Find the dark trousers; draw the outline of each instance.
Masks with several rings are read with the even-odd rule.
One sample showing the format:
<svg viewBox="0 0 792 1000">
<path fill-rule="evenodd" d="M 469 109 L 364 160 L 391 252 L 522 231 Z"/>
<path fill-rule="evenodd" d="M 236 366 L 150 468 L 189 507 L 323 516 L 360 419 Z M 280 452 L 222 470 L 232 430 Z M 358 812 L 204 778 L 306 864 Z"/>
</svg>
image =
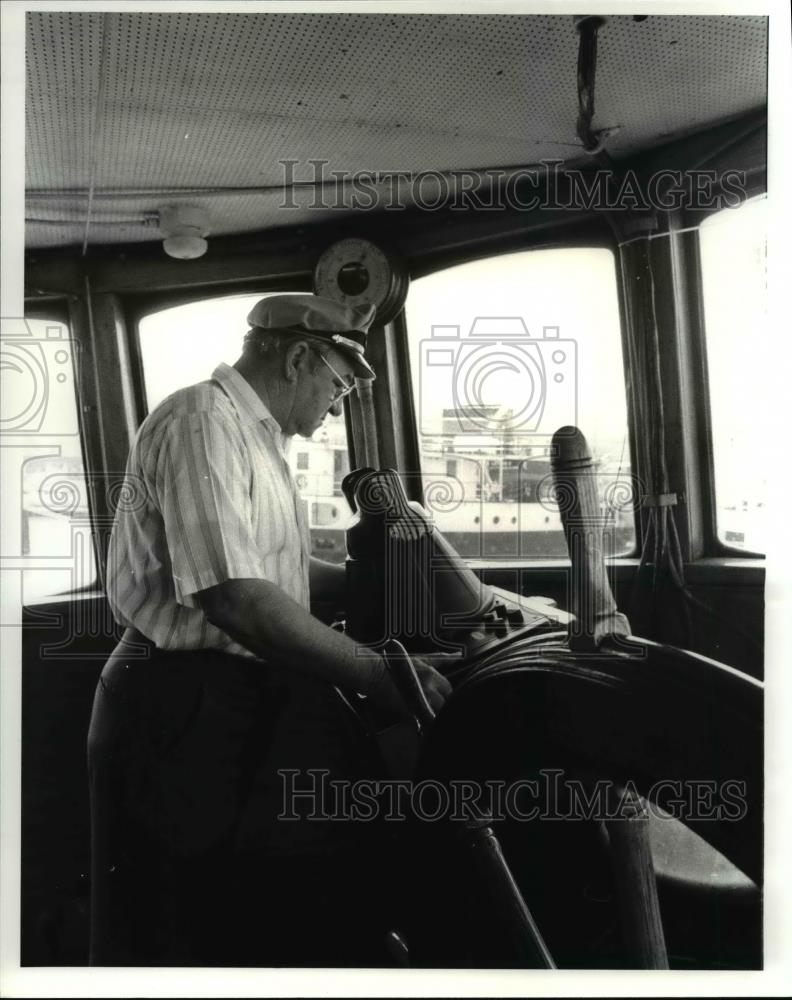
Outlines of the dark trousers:
<svg viewBox="0 0 792 1000">
<path fill-rule="evenodd" d="M 88 742 L 92 848 L 91 965 L 387 965 L 383 944 L 390 919 L 392 858 L 374 826 L 321 818 L 282 821 L 284 785 L 278 769 L 295 769 L 303 786 L 308 769 L 351 780 L 376 774 L 378 764 L 361 729 L 331 687 L 278 671 L 263 663 L 211 651 L 168 653 L 151 649 L 148 660 L 130 658 L 130 646 L 122 642 L 105 665 L 96 692 Z M 300 805 L 306 815 L 313 810 L 308 800 Z"/>
</svg>

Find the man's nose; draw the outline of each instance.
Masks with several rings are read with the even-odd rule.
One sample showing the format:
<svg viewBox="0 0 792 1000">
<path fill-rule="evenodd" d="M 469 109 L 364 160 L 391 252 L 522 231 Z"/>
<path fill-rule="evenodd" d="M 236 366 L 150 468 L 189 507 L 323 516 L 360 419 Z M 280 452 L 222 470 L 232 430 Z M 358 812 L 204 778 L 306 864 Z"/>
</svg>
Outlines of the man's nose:
<svg viewBox="0 0 792 1000">
<path fill-rule="evenodd" d="M 330 407 L 329 411 L 333 416 L 337 417 L 341 415 L 343 407 L 343 403 L 342 399 L 336 399 Z"/>
</svg>

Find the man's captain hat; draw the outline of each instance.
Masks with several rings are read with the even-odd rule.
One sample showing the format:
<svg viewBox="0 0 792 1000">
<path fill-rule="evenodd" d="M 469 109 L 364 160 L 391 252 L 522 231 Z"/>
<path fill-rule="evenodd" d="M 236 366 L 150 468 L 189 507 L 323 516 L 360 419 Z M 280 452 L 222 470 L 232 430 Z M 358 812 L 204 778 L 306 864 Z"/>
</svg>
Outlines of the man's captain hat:
<svg viewBox="0 0 792 1000">
<path fill-rule="evenodd" d="M 248 314 L 247 321 L 250 327 L 306 336 L 313 340 L 321 341 L 348 357 L 354 364 L 356 377 L 372 379 L 376 376 L 364 354 L 368 330 L 376 311 L 373 305 L 363 308 L 347 306 L 326 297 L 310 294 L 282 294 L 270 296 L 259 301 Z"/>
</svg>

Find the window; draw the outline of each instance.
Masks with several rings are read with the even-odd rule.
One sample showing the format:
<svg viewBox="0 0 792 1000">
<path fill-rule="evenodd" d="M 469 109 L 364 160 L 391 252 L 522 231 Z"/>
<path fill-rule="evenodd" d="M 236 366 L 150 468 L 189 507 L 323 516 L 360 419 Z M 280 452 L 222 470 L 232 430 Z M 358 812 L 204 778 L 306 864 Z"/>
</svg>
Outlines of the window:
<svg viewBox="0 0 792 1000">
<path fill-rule="evenodd" d="M 707 219 L 699 229 L 715 479 L 717 537 L 729 546 L 755 552 L 765 552 L 766 449 L 762 445 L 768 434 L 766 376 L 769 367 L 766 280 L 767 201 L 761 197 L 734 209 L 724 209 Z"/>
<path fill-rule="evenodd" d="M 523 560 L 566 557 L 567 551 L 550 477 L 549 445 L 553 432 L 563 425 L 576 424 L 585 434 L 594 454 L 603 512 L 607 514 L 606 553 L 631 552 L 635 541 L 623 365 L 615 268 L 610 250 L 571 248 L 524 252 L 465 264 L 420 279 L 412 284 L 406 307 L 426 506 L 449 541 L 464 555 L 474 558 Z"/>
<path fill-rule="evenodd" d="M 243 337 L 248 328 L 245 319 L 254 304 L 261 299 L 262 295 L 242 295 L 205 300 L 162 310 L 144 317 L 139 323 L 139 339 L 148 407 L 150 411 L 175 390 L 209 378 L 212 372 L 221 361 L 232 364 L 240 357 Z"/>
<path fill-rule="evenodd" d="M 333 450 L 333 462 L 334 466 L 333 477 L 333 496 L 342 496 L 341 483 L 350 470 L 348 453 L 344 442 Z"/>
<path fill-rule="evenodd" d="M 96 573 L 85 473 L 81 449 L 75 382 L 77 351 L 66 326 L 58 321 L 32 319 L 3 322 L 0 405 L 2 436 L 3 526 L 4 554 L 21 557 L 20 567 L 4 571 L 3 588 L 8 599 L 16 603 L 11 589 L 16 589 L 23 606 L 90 587 L 95 581 Z"/>
<path fill-rule="evenodd" d="M 139 322 L 139 339 L 149 411 L 176 389 L 207 379 L 221 361 L 232 364 L 240 357 L 243 337 L 247 330 L 246 315 L 262 295 L 243 295 L 206 300 L 163 310 L 145 317 Z M 342 562 L 346 554 L 344 534 L 351 512 L 341 492 L 341 480 L 349 468 L 345 418 L 329 415 L 313 439 L 295 441 L 290 454 L 291 467 L 309 519 L 314 554 L 327 561 Z"/>
</svg>

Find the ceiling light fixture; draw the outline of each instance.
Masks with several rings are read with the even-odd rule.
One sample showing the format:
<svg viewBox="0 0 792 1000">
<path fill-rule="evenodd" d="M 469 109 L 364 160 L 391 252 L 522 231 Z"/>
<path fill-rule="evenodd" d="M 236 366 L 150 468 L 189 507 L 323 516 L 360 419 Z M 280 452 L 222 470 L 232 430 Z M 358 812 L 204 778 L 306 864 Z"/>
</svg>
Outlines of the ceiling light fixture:
<svg viewBox="0 0 792 1000">
<path fill-rule="evenodd" d="M 199 258 L 205 254 L 208 246 L 205 236 L 209 233 L 208 215 L 202 207 L 188 205 L 164 206 L 159 213 L 159 227 L 164 238 L 163 247 L 166 253 L 173 258 L 186 260 Z"/>
</svg>

